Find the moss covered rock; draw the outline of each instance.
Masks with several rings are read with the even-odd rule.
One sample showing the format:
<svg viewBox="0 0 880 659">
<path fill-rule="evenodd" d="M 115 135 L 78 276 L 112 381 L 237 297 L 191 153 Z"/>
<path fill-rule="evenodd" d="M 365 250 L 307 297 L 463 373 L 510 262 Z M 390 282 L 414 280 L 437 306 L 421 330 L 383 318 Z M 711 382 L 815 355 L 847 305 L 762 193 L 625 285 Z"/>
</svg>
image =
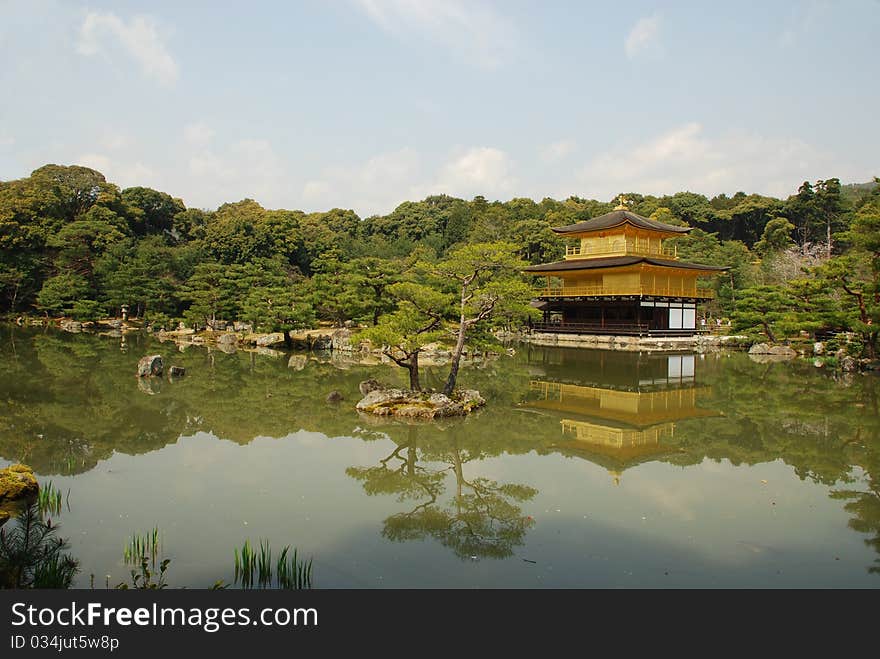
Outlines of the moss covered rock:
<svg viewBox="0 0 880 659">
<path fill-rule="evenodd" d="M 39 490 L 39 486 L 31 468 L 22 464 L 17 464 L 0 470 L 0 502 L 16 501 L 36 496 Z"/>
<path fill-rule="evenodd" d="M 355 407 L 360 411 L 381 416 L 391 416 L 428 419 L 464 415 L 484 405 L 485 401 L 477 390 L 456 390 L 451 397 L 440 393 L 428 393 L 389 388 L 370 390 Z"/>
</svg>

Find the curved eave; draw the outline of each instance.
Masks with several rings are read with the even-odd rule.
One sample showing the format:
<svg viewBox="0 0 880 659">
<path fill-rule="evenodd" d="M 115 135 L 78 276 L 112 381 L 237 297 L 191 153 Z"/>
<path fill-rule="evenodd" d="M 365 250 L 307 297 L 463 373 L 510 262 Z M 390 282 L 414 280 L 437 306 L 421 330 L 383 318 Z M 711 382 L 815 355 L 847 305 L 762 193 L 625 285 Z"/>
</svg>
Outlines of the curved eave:
<svg viewBox="0 0 880 659">
<path fill-rule="evenodd" d="M 710 275 L 729 270 L 730 266 L 714 266 L 640 256 L 623 256 L 591 259 L 573 259 L 545 264 L 536 265 L 525 268 L 522 272 L 538 275 L 552 275 L 583 271 L 616 268 L 639 264 L 644 264 L 662 267 L 697 271 Z"/>
<path fill-rule="evenodd" d="M 691 231 L 693 227 L 681 227 L 658 222 L 627 211 L 613 211 L 604 215 L 577 223 L 560 227 L 552 228 L 555 233 L 565 235 L 586 234 L 598 231 L 602 231 L 619 227 L 625 224 L 641 229 L 672 235 L 682 235 Z"/>
</svg>

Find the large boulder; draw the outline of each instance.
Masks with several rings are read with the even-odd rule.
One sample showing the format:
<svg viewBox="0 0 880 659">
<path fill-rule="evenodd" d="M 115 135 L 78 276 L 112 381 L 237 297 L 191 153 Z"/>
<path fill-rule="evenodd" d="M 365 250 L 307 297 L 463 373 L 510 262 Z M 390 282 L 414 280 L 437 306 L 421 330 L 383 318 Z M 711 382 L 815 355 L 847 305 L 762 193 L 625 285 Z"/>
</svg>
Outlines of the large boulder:
<svg viewBox="0 0 880 659">
<path fill-rule="evenodd" d="M 238 340 L 238 336 L 234 333 L 225 333 L 220 335 L 217 339 L 217 345 L 233 345 L 237 344 Z"/>
<path fill-rule="evenodd" d="M 768 354 L 779 356 L 788 357 L 797 357 L 797 352 L 789 346 L 773 346 L 769 348 Z"/>
<path fill-rule="evenodd" d="M 31 468 L 22 464 L 14 464 L 0 471 L 0 503 L 23 500 L 34 497 L 38 494 L 39 486 Z"/>
<path fill-rule="evenodd" d="M 64 331 L 74 333 L 78 333 L 82 332 L 83 328 L 83 324 L 77 321 L 65 319 L 60 324 L 60 328 Z"/>
<path fill-rule="evenodd" d="M 334 351 L 340 351 L 351 352 L 353 348 L 351 340 L 352 333 L 350 329 L 345 328 L 341 328 L 334 331 L 330 338 L 330 348 Z"/>
<path fill-rule="evenodd" d="M 161 355 L 151 355 L 142 357 L 138 363 L 138 369 L 137 373 L 138 377 L 162 376 L 164 368 L 164 363 Z"/>
<path fill-rule="evenodd" d="M 332 347 L 332 337 L 324 335 L 313 336 L 308 347 L 312 350 L 330 350 Z"/>
<path fill-rule="evenodd" d="M 254 342 L 257 347 L 271 347 L 285 344 L 285 337 L 283 333 L 269 333 L 271 334 L 258 335 Z"/>
<path fill-rule="evenodd" d="M 769 354 L 770 350 L 770 346 L 766 343 L 756 343 L 751 346 L 747 354 Z"/>
</svg>

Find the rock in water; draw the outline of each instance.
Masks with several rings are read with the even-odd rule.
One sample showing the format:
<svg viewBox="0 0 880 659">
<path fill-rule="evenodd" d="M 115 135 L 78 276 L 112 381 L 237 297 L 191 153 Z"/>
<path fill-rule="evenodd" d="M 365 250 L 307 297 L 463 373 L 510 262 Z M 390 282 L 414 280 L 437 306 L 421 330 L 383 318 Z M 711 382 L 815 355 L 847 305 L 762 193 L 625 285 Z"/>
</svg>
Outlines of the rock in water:
<svg viewBox="0 0 880 659">
<path fill-rule="evenodd" d="M 16 464 L 0 470 L 0 502 L 16 501 L 32 497 L 37 495 L 39 490 L 39 486 L 31 468 L 22 464 Z"/>
<path fill-rule="evenodd" d="M 352 333 L 350 329 L 340 328 L 333 332 L 330 341 L 330 349 L 334 351 L 352 351 L 351 337 Z"/>
<path fill-rule="evenodd" d="M 184 367 L 175 366 L 171 366 L 169 370 L 169 374 L 174 377 L 181 377 L 185 375 L 186 371 Z"/>
<path fill-rule="evenodd" d="M 362 395 L 365 396 L 371 392 L 377 390 L 385 388 L 378 380 L 372 378 L 367 380 L 363 381 L 359 384 L 359 390 Z"/>
<path fill-rule="evenodd" d="M 138 364 L 138 377 L 142 377 L 159 376 L 163 374 L 164 366 L 162 355 L 150 355 L 141 358 Z"/>
<path fill-rule="evenodd" d="M 428 419 L 464 415 L 486 403 L 477 390 L 456 390 L 451 398 L 441 393 L 426 393 L 397 389 L 379 389 L 371 390 L 356 406 L 357 410 L 381 416 L 393 416 Z"/>
<path fill-rule="evenodd" d="M 256 346 L 261 347 L 271 347 L 277 345 L 283 345 L 285 342 L 284 334 L 280 333 L 272 333 L 264 335 L 258 337 L 255 342 Z"/>
<path fill-rule="evenodd" d="M 330 392 L 327 396 L 326 401 L 329 403 L 338 403 L 344 400 L 343 395 L 338 391 L 335 390 Z"/>
<path fill-rule="evenodd" d="M 749 348 L 748 354 L 768 354 L 770 350 L 770 346 L 765 343 L 756 343 Z"/>
</svg>

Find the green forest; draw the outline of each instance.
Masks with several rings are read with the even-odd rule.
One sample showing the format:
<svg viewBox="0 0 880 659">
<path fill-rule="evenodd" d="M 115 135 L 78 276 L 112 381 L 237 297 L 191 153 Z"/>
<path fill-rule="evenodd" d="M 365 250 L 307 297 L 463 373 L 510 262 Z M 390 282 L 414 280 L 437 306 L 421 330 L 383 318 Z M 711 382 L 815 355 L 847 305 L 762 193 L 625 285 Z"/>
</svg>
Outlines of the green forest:
<svg viewBox="0 0 880 659">
<path fill-rule="evenodd" d="M 588 219 L 612 210 L 616 202 L 580 198 L 490 201 L 480 196 L 467 200 L 441 195 L 402 203 L 389 214 L 360 218 L 354 211 L 335 208 L 321 213 L 265 208 L 251 198 L 224 204 L 214 211 L 186 207 L 182 200 L 144 186 L 122 189 L 91 168 L 46 164 L 26 178 L 0 182 L 0 312 L 10 318 L 31 313 L 87 321 L 120 314 L 122 306 L 154 328 L 177 326 L 178 321 L 197 328 L 241 319 L 264 331 L 310 328 L 320 323 L 375 325 L 388 318 L 377 338 L 416 330 L 420 302 L 427 300 L 432 310 L 421 319 L 428 335 L 438 329 L 437 322 L 459 320 L 458 294 L 470 260 L 481 255 L 497 258 L 504 285 L 483 280 L 479 294 L 513 302 L 494 307 L 495 322 L 515 325 L 526 320 L 529 277 L 517 274 L 518 266 L 558 260 L 566 245 L 550 228 Z M 694 227 L 687 236 L 675 239 L 679 257 L 686 261 L 731 267 L 727 272 L 704 283 L 716 290 L 716 298 L 704 308 L 708 317 L 730 319 L 734 331 L 771 341 L 851 331 L 863 356 L 876 358 L 880 313 L 880 180 L 848 186 L 834 178 L 802 183 L 786 200 L 742 192 L 712 198 L 686 191 L 659 197 L 623 191 L 633 212 L 667 223 Z M 432 300 L 431 290 L 444 297 Z"/>
</svg>

